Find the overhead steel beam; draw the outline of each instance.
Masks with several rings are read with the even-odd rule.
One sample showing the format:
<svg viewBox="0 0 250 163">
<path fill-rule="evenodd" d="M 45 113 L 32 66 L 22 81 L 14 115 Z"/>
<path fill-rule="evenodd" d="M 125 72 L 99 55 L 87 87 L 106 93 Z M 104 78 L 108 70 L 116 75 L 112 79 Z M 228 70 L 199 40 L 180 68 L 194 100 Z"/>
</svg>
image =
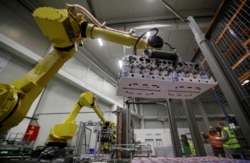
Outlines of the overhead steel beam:
<svg viewBox="0 0 250 163">
<path fill-rule="evenodd" d="M 186 19 L 177 12 L 167 1 L 163 0 L 160 1 L 164 4 L 165 8 L 166 7 L 175 15 L 181 20 L 185 22 L 186 22 Z"/>
</svg>

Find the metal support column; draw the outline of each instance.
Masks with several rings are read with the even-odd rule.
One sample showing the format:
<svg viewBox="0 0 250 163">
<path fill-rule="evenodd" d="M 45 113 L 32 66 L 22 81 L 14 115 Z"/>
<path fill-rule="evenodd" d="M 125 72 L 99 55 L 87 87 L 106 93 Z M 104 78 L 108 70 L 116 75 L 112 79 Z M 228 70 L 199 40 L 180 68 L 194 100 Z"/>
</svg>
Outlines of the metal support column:
<svg viewBox="0 0 250 163">
<path fill-rule="evenodd" d="M 131 144 L 132 143 L 131 138 L 133 137 L 131 137 L 133 132 L 133 130 L 132 132 L 133 128 L 131 128 L 132 124 L 131 119 L 131 111 L 129 107 L 127 110 L 127 131 L 128 135 L 127 140 L 127 144 Z"/>
<path fill-rule="evenodd" d="M 122 140 L 123 136 L 122 131 L 123 124 L 122 123 L 122 110 L 121 108 L 117 108 L 117 144 L 122 144 Z M 117 159 L 120 160 L 122 158 L 121 151 L 117 151 Z"/>
<path fill-rule="evenodd" d="M 129 133 L 128 135 L 129 131 L 129 127 L 128 114 L 128 109 L 123 109 L 122 112 L 122 119 L 123 123 L 122 132 L 123 133 L 122 140 L 122 144 L 128 144 L 129 138 Z"/>
<path fill-rule="evenodd" d="M 205 111 L 205 108 L 202 102 L 200 100 L 198 101 L 197 102 L 199 109 L 200 107 L 201 114 L 202 116 L 206 127 L 210 126 L 210 125 L 207 115 Z"/>
<path fill-rule="evenodd" d="M 86 145 L 86 139 L 85 139 L 83 144 L 83 138 L 87 135 L 84 134 L 86 134 L 85 129 L 85 124 L 82 122 L 80 122 L 79 128 L 77 132 L 78 132 L 78 135 L 76 139 L 76 145 L 74 149 L 74 156 L 80 156 L 82 152 L 82 145 L 84 145 L 82 144 Z M 84 152 L 85 154 L 86 152 L 86 147 Z"/>
<path fill-rule="evenodd" d="M 144 117 L 143 106 L 144 105 L 140 104 L 139 103 L 140 115 L 142 115 L 142 119 L 140 120 L 141 124 L 141 129 L 144 129 L 145 127 L 145 122 Z"/>
<path fill-rule="evenodd" d="M 184 108 L 186 115 L 187 119 L 191 134 L 194 146 L 195 146 L 196 154 L 198 156 L 206 156 L 206 154 L 203 143 L 202 142 L 201 135 L 198 128 L 197 123 L 196 123 L 194 114 L 192 110 L 193 109 L 189 109 L 187 104 L 186 100 L 182 99 L 183 108 Z"/>
<path fill-rule="evenodd" d="M 203 34 L 195 21 L 193 17 L 188 17 L 187 20 L 189 21 L 188 23 L 195 37 L 195 39 L 203 55 L 204 55 L 211 70 L 219 83 L 224 84 L 220 87 L 226 99 L 238 122 L 241 129 L 249 145 L 250 143 L 250 137 L 246 135 L 250 135 L 250 129 L 249 131 L 250 125 L 250 120 L 240 100 L 234 91 L 231 84 L 230 83 L 227 79 L 224 72 L 220 66 L 220 65 L 216 59 L 215 54 L 216 54 L 215 50 L 210 48 L 208 40 L 204 37 L 204 32 Z"/>
<path fill-rule="evenodd" d="M 182 156 L 182 152 L 179 138 L 176 122 L 175 120 L 175 116 L 171 101 L 168 98 L 167 101 L 166 108 L 167 110 L 170 128 L 171 138 L 172 140 L 174 153 L 176 157 L 180 157 Z"/>
</svg>

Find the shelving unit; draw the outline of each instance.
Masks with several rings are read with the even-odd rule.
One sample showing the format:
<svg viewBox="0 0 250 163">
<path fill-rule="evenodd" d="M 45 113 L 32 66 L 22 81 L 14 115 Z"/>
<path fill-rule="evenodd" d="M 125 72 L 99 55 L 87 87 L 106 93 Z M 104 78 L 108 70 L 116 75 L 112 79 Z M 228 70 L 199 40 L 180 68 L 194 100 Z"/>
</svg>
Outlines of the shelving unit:
<svg viewBox="0 0 250 163">
<path fill-rule="evenodd" d="M 215 53 L 214 58 L 219 63 L 219 67 L 223 70 L 223 72 L 230 84 L 232 88 L 229 92 L 234 92 L 235 96 L 233 97 L 237 97 L 241 104 L 241 107 L 233 108 L 235 115 L 237 111 L 238 112 L 243 112 L 237 115 L 245 115 L 241 117 L 236 117 L 238 121 L 245 122 L 249 122 L 250 113 L 249 109 L 250 103 L 249 104 L 250 92 L 250 26 L 250 0 L 240 0 L 242 1 L 234 0 L 228 1 L 224 0 L 224 6 L 222 5 L 217 12 L 209 29 L 207 30 L 206 37 L 208 41 Z M 244 136 L 242 129 L 246 129 L 249 128 L 249 123 L 245 124 L 235 131 L 236 135 L 243 149 L 245 154 L 248 159 L 250 158 L 250 151 L 249 142 L 247 142 L 247 135 Z M 201 64 L 206 64 L 207 58 L 204 58 L 200 50 L 196 50 L 196 59 L 200 59 Z M 220 83 L 215 88 L 220 92 L 224 85 Z M 225 92 L 228 93 L 228 92 L 224 91 L 224 96 L 226 96 Z M 232 101 L 236 99 L 231 98 Z M 245 117 L 247 119 L 242 121 Z M 247 133 L 246 131 L 243 132 Z"/>
<path fill-rule="evenodd" d="M 244 88 L 247 92 L 249 96 L 250 92 L 250 84 L 243 84 L 243 82 L 250 79 L 250 16 L 249 12 L 250 8 L 250 0 L 243 0 L 241 1 L 232 1 L 230 5 L 224 14 L 223 18 L 217 26 L 212 35 L 211 40 L 212 44 L 216 47 L 219 53 L 223 56 L 224 60 L 228 66 L 232 71 L 234 75 L 239 81 L 240 83 L 244 85 Z"/>
</svg>

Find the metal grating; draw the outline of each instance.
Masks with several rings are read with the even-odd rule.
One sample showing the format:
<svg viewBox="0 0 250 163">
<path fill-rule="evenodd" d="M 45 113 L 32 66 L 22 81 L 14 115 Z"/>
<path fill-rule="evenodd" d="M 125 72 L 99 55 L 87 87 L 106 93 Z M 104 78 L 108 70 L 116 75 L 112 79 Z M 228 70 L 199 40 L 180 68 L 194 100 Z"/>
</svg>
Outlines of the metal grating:
<svg viewBox="0 0 250 163">
<path fill-rule="evenodd" d="M 217 55 L 220 55 L 220 57 L 225 64 L 227 70 L 229 70 L 236 80 L 238 79 L 238 83 L 246 93 L 244 98 L 250 97 L 250 82 L 246 83 L 250 78 L 250 36 L 249 38 L 250 32 L 250 0 L 244 0 L 240 1 L 236 0 L 231 1 L 226 9 L 221 16 L 215 15 L 220 18 L 219 23 L 213 22 L 215 26 L 211 31 L 210 29 L 211 37 L 208 38 L 210 42 L 217 51 Z M 214 79 L 216 82 L 216 79 L 210 71 L 205 59 L 200 50 L 196 50 L 196 57 L 193 59 L 197 62 L 200 62 L 203 66 Z M 209 97 L 213 96 L 207 92 L 211 91 L 209 90 L 200 96 L 203 102 L 212 102 L 212 98 Z M 226 99 L 222 95 L 221 98 Z M 204 96 L 207 98 L 202 98 Z"/>
<path fill-rule="evenodd" d="M 225 62 L 231 70 L 233 75 L 238 79 L 244 89 L 245 89 L 249 96 L 250 94 L 250 83 L 245 84 L 250 78 L 250 11 L 250 0 L 243 0 L 241 1 L 237 0 L 233 0 L 228 8 L 225 12 L 222 19 L 219 23 L 211 36 L 211 43 L 218 49 L 219 55 L 223 56 Z"/>
<path fill-rule="evenodd" d="M 212 32 L 210 39 L 210 42 L 216 51 L 217 58 L 220 62 L 226 73 L 229 77 L 228 78 L 234 86 L 237 91 L 242 93 L 240 98 L 246 109 L 247 111 L 249 108 L 250 86 L 250 36 L 250 0 L 232 0 L 227 8 L 224 12 L 221 19 Z M 250 158 L 250 152 L 248 144 L 242 133 L 238 134 L 238 131 L 236 135 L 240 144 L 244 151 L 247 158 Z M 218 92 L 222 91 L 217 91 L 217 96 L 215 95 L 217 101 L 220 100 L 222 107 L 225 102 L 225 99 L 219 99 L 224 96 L 218 95 Z M 204 94 L 206 101 L 206 95 Z M 248 127 L 244 128 L 247 129 Z"/>
<path fill-rule="evenodd" d="M 222 103 L 223 105 L 227 105 L 227 102 L 224 95 L 220 89 L 218 85 L 217 84 L 214 88 L 210 89 L 202 94 L 203 95 L 201 95 L 197 98 L 202 101 L 204 103 L 217 103 L 217 101 L 216 97 L 214 93 L 216 92 L 216 95 L 217 93 L 219 99 Z"/>
<path fill-rule="evenodd" d="M 250 32 L 250 0 L 241 0 L 243 1 L 235 0 L 231 0 L 226 10 L 222 14 L 218 23 L 215 22 L 215 27 L 211 32 L 211 37 L 209 37 L 209 40 L 218 53 L 215 53 L 221 57 L 227 68 L 231 73 L 238 81 L 239 86 L 245 91 L 248 96 L 246 97 L 250 97 L 250 82 L 246 84 L 244 82 L 250 79 Z M 215 97 L 213 89 L 209 89 L 197 98 L 195 99 L 200 99 L 204 103 L 217 103 L 218 99 Z M 200 50 L 196 50 L 196 58 L 194 58 L 197 63 L 200 62 L 209 74 L 213 76 L 214 80 L 217 81 L 216 79 L 210 71 L 210 69 L 205 59 Z M 225 96 L 220 89 L 219 85 L 217 85 L 214 87 L 221 102 L 224 106 L 228 106 Z"/>
<path fill-rule="evenodd" d="M 212 88 L 211 88 L 203 93 L 201 95 L 194 99 L 194 101 L 199 100 L 201 100 L 202 103 L 218 103 L 218 99 L 216 99 L 214 92 L 216 92 L 218 96 L 219 99 L 224 106 L 228 105 L 224 95 L 221 90 L 218 84 L 217 84 Z M 211 75 L 211 77 L 215 80 L 213 81 L 217 81 L 211 70 L 208 65 L 206 60 L 201 52 L 202 51 L 197 51 L 197 58 L 195 60 L 196 63 L 200 63 L 203 67 L 206 72 Z"/>
</svg>

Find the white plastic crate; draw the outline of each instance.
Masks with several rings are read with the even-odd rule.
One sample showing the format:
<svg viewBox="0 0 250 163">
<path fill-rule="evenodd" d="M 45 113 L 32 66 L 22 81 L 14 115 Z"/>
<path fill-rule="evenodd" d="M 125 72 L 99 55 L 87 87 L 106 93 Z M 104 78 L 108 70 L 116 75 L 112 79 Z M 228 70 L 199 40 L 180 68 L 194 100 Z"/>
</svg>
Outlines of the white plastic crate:
<svg viewBox="0 0 250 163">
<path fill-rule="evenodd" d="M 142 74 L 125 72 L 123 71 L 118 82 L 117 95 L 120 96 L 130 97 L 153 98 L 161 98 L 184 99 L 192 99 L 196 97 L 204 92 L 216 84 L 213 79 L 199 79 L 180 77 L 173 77 L 169 76 L 165 77 L 154 75 Z"/>
</svg>

